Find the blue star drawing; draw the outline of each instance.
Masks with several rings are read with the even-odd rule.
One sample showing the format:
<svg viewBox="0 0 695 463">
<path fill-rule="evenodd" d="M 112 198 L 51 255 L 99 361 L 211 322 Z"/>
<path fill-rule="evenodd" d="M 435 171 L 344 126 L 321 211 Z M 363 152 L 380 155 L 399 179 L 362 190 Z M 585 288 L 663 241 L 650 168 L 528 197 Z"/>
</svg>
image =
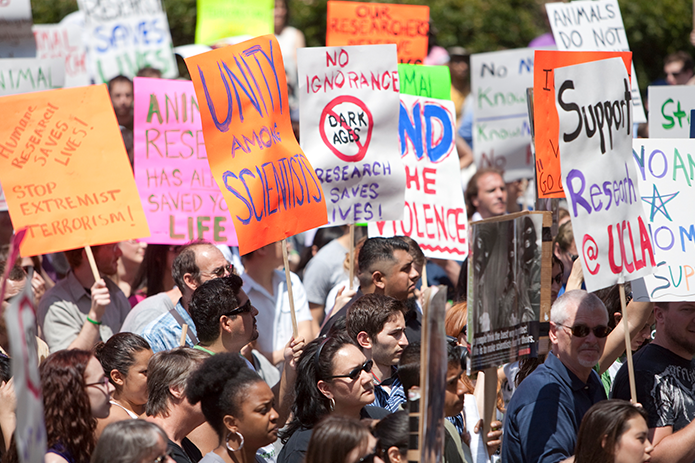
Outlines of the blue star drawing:
<svg viewBox="0 0 695 463">
<path fill-rule="evenodd" d="M 665 195 L 661 195 L 658 190 L 656 185 L 654 183 L 652 196 L 646 196 L 641 197 L 641 199 L 651 205 L 650 223 L 651 221 L 652 223 L 657 212 L 661 212 L 669 221 L 673 221 L 672 220 L 667 210 L 666 205 L 669 201 L 673 200 L 680 192 L 676 192 L 672 194 Z"/>
</svg>

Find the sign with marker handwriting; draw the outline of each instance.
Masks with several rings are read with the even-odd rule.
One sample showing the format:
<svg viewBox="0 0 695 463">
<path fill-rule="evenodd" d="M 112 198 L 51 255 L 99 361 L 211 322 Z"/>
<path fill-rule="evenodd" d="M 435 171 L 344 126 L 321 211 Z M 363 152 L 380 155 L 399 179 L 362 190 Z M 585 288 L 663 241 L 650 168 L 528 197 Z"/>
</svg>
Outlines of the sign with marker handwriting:
<svg viewBox="0 0 695 463">
<path fill-rule="evenodd" d="M 555 69 L 554 74 L 559 130 L 562 176 L 577 249 L 582 260 L 586 287 L 589 292 L 651 274 L 655 261 L 647 222 L 644 218 L 637 171 L 632 156 L 633 122 L 629 78 L 623 61 L 619 57 Z M 601 76 L 601 85 L 596 85 L 596 77 Z"/>
<path fill-rule="evenodd" d="M 268 35 L 185 59 L 194 84 L 201 112 L 203 131 L 210 168 L 226 200 L 235 228 L 241 253 L 245 254 L 263 246 L 326 223 L 326 204 L 320 182 L 311 164 L 297 142 L 291 127 L 284 67 L 278 43 L 274 36 Z"/>
<path fill-rule="evenodd" d="M 195 43 L 211 45 L 223 38 L 246 35 L 255 36 L 272 34 L 274 30 L 274 8 L 275 2 L 271 0 L 256 0 L 252 1 L 242 0 L 197 0 L 197 18 Z"/>
<path fill-rule="evenodd" d="M 369 236 L 385 236 L 406 235 L 415 239 L 427 257 L 446 259 L 464 260 L 468 253 L 468 234 L 466 209 L 459 178 L 459 163 L 455 143 L 455 128 L 456 112 L 452 101 L 427 98 L 401 94 L 399 124 L 400 152 L 406 175 L 405 207 L 402 220 L 369 222 Z"/>
<path fill-rule="evenodd" d="M 4 122 L 0 128 L 0 177 L 6 197 L 14 229 L 28 228 L 27 234 L 21 246 L 22 255 L 29 256 L 146 237 L 150 234 L 106 85 L 100 85 L 17 95 L 0 98 Z"/>
<path fill-rule="evenodd" d="M 642 286 L 633 281 L 633 291 L 636 299 L 644 296 L 652 301 L 695 301 L 695 214 L 692 207 L 695 182 L 692 173 L 695 166 L 695 139 L 634 139 L 633 144 L 633 160 L 638 173 L 639 187 L 641 194 L 640 201 L 653 245 L 655 255 L 656 267 L 653 274 L 644 277 Z"/>
<path fill-rule="evenodd" d="M 451 79 L 448 66 L 438 66 L 405 64 L 398 64 L 400 89 L 400 93 L 443 100 L 451 100 Z"/>
<path fill-rule="evenodd" d="M 623 59 L 627 69 L 631 69 L 631 52 L 565 52 L 536 50 L 534 56 L 534 116 L 537 192 L 539 198 L 565 198 L 562 180 L 558 136 L 558 114 L 555 103 L 554 70 L 561 67 L 579 64 L 597 60 L 619 57 Z"/>
<path fill-rule="evenodd" d="M 619 5 L 617 0 L 593 0 L 591 1 L 574 1 L 567 3 L 546 3 L 546 9 L 558 50 L 565 51 L 630 51 L 622 19 Z M 637 79 L 633 63 L 630 70 L 631 80 L 632 104 L 635 123 L 647 122 Z"/>
<path fill-rule="evenodd" d="M 690 111 L 695 108 L 695 86 L 685 85 L 661 85 L 659 86 L 649 86 L 648 91 L 648 98 L 650 111 L 649 126 L 649 138 L 690 138 L 690 128 L 691 124 Z"/>
<path fill-rule="evenodd" d="M 305 48 L 298 50 L 300 119 L 300 136 L 302 146 L 315 170 L 326 197 L 329 225 L 336 225 L 383 220 L 398 220 L 403 217 L 405 177 L 403 164 L 400 159 L 398 145 L 399 98 L 399 77 L 394 44 L 348 47 Z"/>
<path fill-rule="evenodd" d="M 37 58 L 41 59 L 54 58 L 60 58 L 64 59 L 65 75 L 65 81 L 63 87 L 68 88 L 72 87 L 89 85 L 91 80 L 86 57 L 86 47 L 82 38 L 82 29 L 66 24 L 42 24 L 33 26 L 33 32 L 36 40 Z"/>
<path fill-rule="evenodd" d="M 46 90 L 50 90 L 63 87 L 65 79 L 65 67 L 62 59 L 58 58 L 47 59 L 27 58 L 9 58 L 7 59 L 0 59 L 0 96 L 9 95 Z"/>
<path fill-rule="evenodd" d="M 533 86 L 533 50 L 528 48 L 471 55 L 471 92 L 470 96 L 473 100 L 473 152 L 477 168 L 496 168 L 502 172 L 506 182 L 533 177 L 533 159 L 530 146 L 531 138 L 527 105 L 526 89 Z"/>
<path fill-rule="evenodd" d="M 198 239 L 221 244 L 237 245 L 236 236 L 226 203 L 211 173 L 206 154 L 200 112 L 193 83 L 188 81 L 143 78 L 135 77 L 134 82 L 134 128 L 135 178 L 151 231 L 151 236 L 143 241 L 158 244 L 181 244 Z"/>
<path fill-rule="evenodd" d="M 422 64 L 428 53 L 429 13 L 429 7 L 422 5 L 410 5 L 371 3 L 348 1 L 327 1 L 327 22 L 326 43 L 327 47 L 384 44 L 397 44 L 398 63 Z"/>
</svg>

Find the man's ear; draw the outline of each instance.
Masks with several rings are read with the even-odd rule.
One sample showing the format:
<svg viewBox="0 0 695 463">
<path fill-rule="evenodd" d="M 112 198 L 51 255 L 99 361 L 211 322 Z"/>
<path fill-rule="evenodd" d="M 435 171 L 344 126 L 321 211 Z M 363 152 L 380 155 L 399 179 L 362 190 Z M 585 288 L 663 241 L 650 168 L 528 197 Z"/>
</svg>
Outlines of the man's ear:
<svg viewBox="0 0 695 463">
<path fill-rule="evenodd" d="M 472 197 L 471 198 L 471 204 L 477 209 L 480 203 L 478 196 L 477 195 Z"/>
<path fill-rule="evenodd" d="M 219 317 L 219 321 L 220 333 L 224 331 L 228 333 L 232 332 L 229 322 L 231 319 L 228 315 L 223 315 Z"/>
<path fill-rule="evenodd" d="M 169 391 L 173 397 L 179 400 L 181 400 L 185 399 L 185 389 L 182 387 L 177 385 L 173 385 L 169 387 Z"/>
<path fill-rule="evenodd" d="M 333 394 L 330 390 L 330 384 L 322 380 L 317 381 L 317 387 L 319 390 L 326 398 L 331 399 L 333 398 Z"/>
<path fill-rule="evenodd" d="M 386 281 L 385 275 L 380 271 L 379 270 L 375 270 L 372 274 L 372 281 L 375 287 L 379 288 L 379 289 L 383 290 L 385 289 Z"/>
<path fill-rule="evenodd" d="M 188 273 L 184 273 L 183 279 L 186 285 L 193 291 L 197 290 L 198 284 L 198 283 L 195 278 L 193 278 L 192 274 Z"/>
<path fill-rule="evenodd" d="M 556 344 L 558 343 L 558 339 L 557 330 L 558 328 L 556 324 L 550 321 L 549 338 L 552 344 Z"/>
<path fill-rule="evenodd" d="M 360 346 L 360 347 L 370 349 L 372 348 L 372 341 L 370 337 L 365 331 L 362 331 L 357 334 L 357 341 Z"/>
<path fill-rule="evenodd" d="M 124 384 L 124 379 L 122 374 L 118 370 L 114 369 L 110 372 L 110 379 L 117 385 L 122 387 Z"/>
</svg>

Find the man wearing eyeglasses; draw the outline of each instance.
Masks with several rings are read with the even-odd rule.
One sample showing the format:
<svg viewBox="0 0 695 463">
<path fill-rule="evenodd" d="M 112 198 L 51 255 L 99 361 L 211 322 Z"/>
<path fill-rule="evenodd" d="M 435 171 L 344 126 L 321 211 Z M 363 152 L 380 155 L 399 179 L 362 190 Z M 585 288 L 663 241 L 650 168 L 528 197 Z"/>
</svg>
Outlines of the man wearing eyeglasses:
<svg viewBox="0 0 695 463">
<path fill-rule="evenodd" d="M 694 65 L 692 57 L 687 53 L 683 51 L 680 51 L 667 56 L 664 61 L 664 69 L 665 79 L 668 85 L 686 85 L 693 76 L 693 71 Z"/>
<path fill-rule="evenodd" d="M 593 294 L 580 290 L 572 290 L 560 296 L 552 306 L 549 337 L 553 347 L 544 363 L 523 381 L 516 390 L 509 404 L 504 426 L 504 440 L 502 446 L 502 461 L 509 463 L 533 462 L 552 463 L 563 461 L 573 455 L 578 429 L 584 415 L 593 404 L 607 398 L 599 376 L 593 369 L 602 355 L 609 330 L 607 310 L 601 300 Z"/>
</svg>

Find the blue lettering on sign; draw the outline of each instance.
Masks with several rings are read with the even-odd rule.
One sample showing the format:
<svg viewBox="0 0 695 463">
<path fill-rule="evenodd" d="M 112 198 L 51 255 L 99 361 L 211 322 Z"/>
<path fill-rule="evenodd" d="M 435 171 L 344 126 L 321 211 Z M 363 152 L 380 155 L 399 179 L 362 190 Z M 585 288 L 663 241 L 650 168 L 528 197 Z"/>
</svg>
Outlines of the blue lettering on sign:
<svg viewBox="0 0 695 463">
<path fill-rule="evenodd" d="M 412 146 L 418 161 L 426 155 L 431 162 L 437 163 L 443 160 L 453 151 L 454 135 L 452 125 L 453 116 L 445 107 L 433 102 L 417 102 L 410 111 L 402 101 L 400 105 L 399 130 L 401 157 L 407 153 L 408 143 Z M 425 129 L 423 134 L 423 121 Z"/>
<path fill-rule="evenodd" d="M 157 19 L 118 23 L 112 26 L 107 26 L 101 25 L 94 28 L 94 35 L 97 41 L 94 49 L 99 53 L 104 53 L 112 49 L 127 49 L 132 47 L 156 45 L 162 44 L 166 38 L 166 29 L 158 17 Z"/>
</svg>

